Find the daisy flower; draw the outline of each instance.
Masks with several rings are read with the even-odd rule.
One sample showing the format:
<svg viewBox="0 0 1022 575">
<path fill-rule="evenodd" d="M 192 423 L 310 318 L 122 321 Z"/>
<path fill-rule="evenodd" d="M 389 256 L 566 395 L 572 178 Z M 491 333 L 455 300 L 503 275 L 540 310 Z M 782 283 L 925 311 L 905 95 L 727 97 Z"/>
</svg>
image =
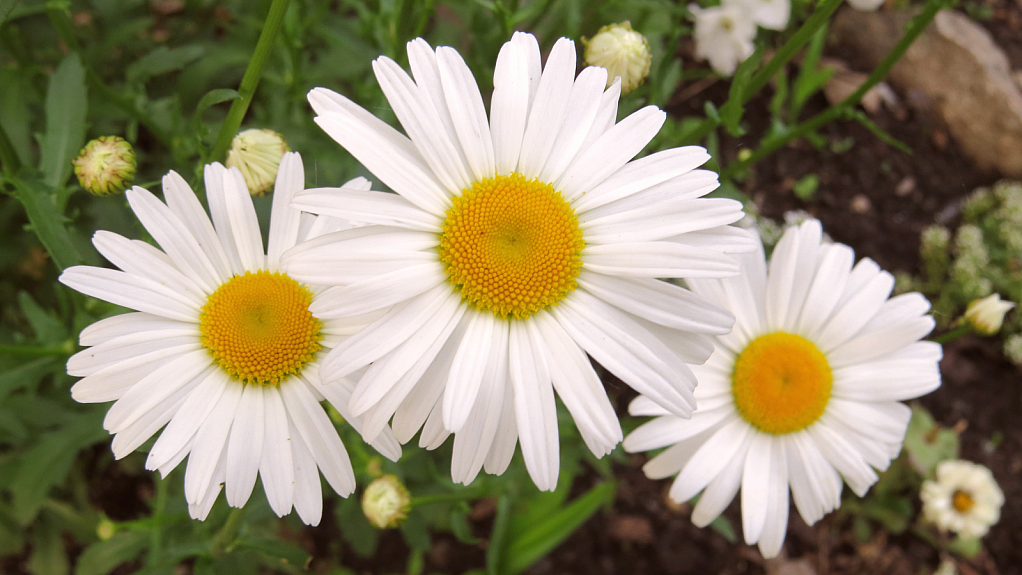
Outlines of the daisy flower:
<svg viewBox="0 0 1022 575">
<path fill-rule="evenodd" d="M 639 397 L 629 406 L 632 415 L 659 415 L 630 434 L 624 441 L 625 450 L 635 452 L 669 447 L 644 465 L 647 476 L 656 479 L 677 475 L 668 495 L 679 503 L 703 492 L 691 515 L 695 525 L 706 526 L 723 511 L 740 490 L 745 541 L 758 546 L 765 557 L 777 556 L 785 535 L 789 509 L 789 486 L 796 508 L 809 525 L 839 506 L 843 480 L 861 497 L 878 478 L 874 469 L 884 470 L 899 452 L 912 410 L 899 401 L 929 393 L 940 385 L 940 344 L 920 340 L 934 328 L 928 301 L 916 292 L 889 298 L 895 279 L 867 258 L 853 266 L 854 254 L 847 245 L 823 242 L 820 223 L 812 219 L 786 231 L 767 265 L 762 252 L 742 256 L 742 275 L 722 280 L 688 280 L 691 290 L 733 310 L 737 321 L 731 334 L 716 338 L 713 353 L 704 365 L 691 367 L 700 381 L 695 393 L 699 408 L 689 421 L 668 413 L 648 398 Z"/>
<path fill-rule="evenodd" d="M 320 375 L 329 382 L 368 367 L 352 394 L 350 409 L 365 418 L 364 437 L 371 439 L 392 417 L 396 438 L 405 443 L 424 425 L 419 444 L 435 448 L 454 432 L 453 480 L 468 484 L 482 468 L 502 474 L 520 440 L 527 469 L 540 489 L 554 490 L 560 466 L 555 390 L 593 453 L 601 457 L 621 441 L 622 433 L 613 408 L 586 354 L 681 418 L 692 412 L 694 379 L 684 361 L 702 362 L 710 351 L 709 334 L 726 334 L 734 319 L 727 311 L 657 277 L 719 277 L 737 274 L 738 265 L 726 252 L 755 249 L 750 236 L 729 224 L 743 216 L 739 202 L 701 197 L 718 186 L 716 174 L 694 169 L 710 158 L 702 147 L 675 148 L 630 161 L 658 133 L 666 114 L 651 105 L 616 123 L 619 81 L 606 90 L 607 70 L 589 66 L 575 78 L 576 52 L 570 39 L 558 40 L 542 68 L 538 43 L 532 35 L 517 32 L 498 54 L 489 119 L 474 77 L 458 53 L 448 46 L 434 50 L 420 38 L 407 44 L 413 78 L 386 56 L 373 62 L 377 79 L 408 136 L 402 134 L 339 94 L 318 87 L 308 95 L 319 125 L 397 194 L 347 189 L 313 189 L 297 194 L 293 205 L 310 212 L 343 217 L 368 225 L 301 244 L 284 255 L 285 270 L 301 281 L 337 286 L 310 308 L 322 318 L 346 318 L 375 308 L 386 315 L 337 346 L 324 360 Z"/>
<path fill-rule="evenodd" d="M 166 205 L 140 186 L 126 192 L 131 209 L 163 250 L 103 230 L 94 234 L 97 250 L 122 271 L 79 265 L 65 270 L 59 281 L 77 291 L 136 311 L 101 320 L 82 330 L 80 344 L 89 347 L 68 359 L 68 374 L 84 377 L 72 387 L 72 398 L 87 403 L 114 401 L 103 424 L 114 436 L 111 448 L 118 459 L 130 453 L 166 425 L 148 456 L 146 467 L 166 475 L 188 456 L 184 490 L 192 517 L 204 520 L 223 486 L 230 506 L 242 507 L 249 498 L 259 474 L 272 510 L 282 517 L 294 507 L 304 522 L 318 524 L 322 506 L 319 470 L 339 495 L 346 496 L 354 490 L 354 475 L 346 450 L 320 402 L 327 398 L 357 430 L 361 422 L 347 411 L 351 382 L 340 377 L 324 383 L 317 377 L 319 359 L 347 334 L 365 324 L 319 318 L 308 310 L 320 292 L 279 270 L 280 255 L 301 240 L 348 226 L 344 222 L 303 214 L 289 206 L 292 196 L 304 186 L 303 165 L 297 153 L 284 155 L 277 178 L 266 252 L 254 207 L 241 172 L 214 163 L 205 167 L 205 183 L 212 215 L 212 224 L 189 185 L 174 171 L 162 179 Z M 375 437 L 374 446 L 392 460 L 400 457 L 400 447 L 387 429 Z M 352 180 L 348 187 L 369 189 L 367 180 Z"/>
<path fill-rule="evenodd" d="M 996 524 L 1000 517 L 1000 510 L 1004 502 L 1004 496 L 990 470 L 984 466 L 963 460 L 948 460 L 940 463 L 936 470 L 936 480 L 925 480 L 920 492 L 925 519 L 945 531 L 950 530 L 966 538 L 978 538 L 984 536 L 992 525 Z"/>
</svg>

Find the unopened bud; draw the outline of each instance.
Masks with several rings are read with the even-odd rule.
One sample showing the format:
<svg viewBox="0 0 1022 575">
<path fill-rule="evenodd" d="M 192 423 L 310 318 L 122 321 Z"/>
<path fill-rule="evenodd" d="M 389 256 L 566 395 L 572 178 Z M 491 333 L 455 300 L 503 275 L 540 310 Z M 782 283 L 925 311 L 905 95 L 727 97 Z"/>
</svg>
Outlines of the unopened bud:
<svg viewBox="0 0 1022 575">
<path fill-rule="evenodd" d="M 104 517 L 97 523 L 96 532 L 99 539 L 104 541 L 110 539 L 116 532 L 116 524 L 108 518 Z"/>
<path fill-rule="evenodd" d="M 137 164 L 135 154 L 130 143 L 117 136 L 103 136 L 89 142 L 81 151 L 78 157 L 73 161 L 74 171 L 82 188 L 95 196 L 107 196 L 119 193 L 125 190 L 135 177 Z"/>
<path fill-rule="evenodd" d="M 409 492 L 397 477 L 393 475 L 384 475 L 371 482 L 365 490 L 362 500 L 363 511 L 371 524 L 380 529 L 395 528 L 403 522 L 409 512 L 411 499 Z"/>
<path fill-rule="evenodd" d="M 289 149 L 282 135 L 269 129 L 250 129 L 239 133 L 233 140 L 226 161 L 226 166 L 239 168 L 252 195 L 262 196 L 274 185 L 281 159 Z"/>
<path fill-rule="evenodd" d="M 602 27 L 598 32 L 586 45 L 585 60 L 587 65 L 603 67 L 608 70 L 608 80 L 607 87 L 611 86 L 616 78 L 621 77 L 621 94 L 627 93 L 639 86 L 650 73 L 651 55 L 649 43 L 643 35 L 633 30 L 629 21 L 613 24 Z"/>
<path fill-rule="evenodd" d="M 1001 328 L 1005 314 L 1014 307 L 1015 303 L 1000 300 L 1000 295 L 995 293 L 984 298 L 972 301 L 968 306 L 964 315 L 965 320 L 978 333 L 984 335 L 992 335 L 997 333 Z"/>
</svg>

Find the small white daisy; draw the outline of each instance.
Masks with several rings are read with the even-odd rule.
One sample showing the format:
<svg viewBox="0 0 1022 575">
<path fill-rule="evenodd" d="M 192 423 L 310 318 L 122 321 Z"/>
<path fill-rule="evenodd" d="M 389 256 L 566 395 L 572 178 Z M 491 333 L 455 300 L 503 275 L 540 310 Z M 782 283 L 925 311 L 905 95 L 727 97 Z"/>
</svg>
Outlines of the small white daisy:
<svg viewBox="0 0 1022 575">
<path fill-rule="evenodd" d="M 750 10 L 736 4 L 726 4 L 709 8 L 702 8 L 690 3 L 689 8 L 695 19 L 694 37 L 696 50 L 695 55 L 697 59 L 707 59 L 714 70 L 723 75 L 729 76 L 735 73 L 738 65 L 752 55 L 755 50 L 753 42 L 756 35 L 756 22 L 752 20 Z"/>
<path fill-rule="evenodd" d="M 191 516 L 204 520 L 223 486 L 230 506 L 243 507 L 260 475 L 270 506 L 281 517 L 294 507 L 305 523 L 318 524 L 323 506 L 318 468 L 342 497 L 354 491 L 354 475 L 346 450 L 320 402 L 327 398 L 357 430 L 361 422 L 346 410 L 353 383 L 340 377 L 324 383 L 317 377 L 319 357 L 363 324 L 318 318 L 308 311 L 318 292 L 279 271 L 280 255 L 299 241 L 349 226 L 343 221 L 303 214 L 289 205 L 294 194 L 305 186 L 301 157 L 292 153 L 284 156 L 277 177 L 266 252 L 253 204 L 241 172 L 214 163 L 205 167 L 205 181 L 213 223 L 186 182 L 174 171 L 162 179 L 166 205 L 140 186 L 126 192 L 129 204 L 145 228 L 164 250 L 105 231 L 96 232 L 93 242 L 100 253 L 123 271 L 87 266 L 70 267 L 59 277 L 62 283 L 85 294 L 138 311 L 100 320 L 81 331 L 80 344 L 89 347 L 68 359 L 68 374 L 84 377 L 72 387 L 72 398 L 87 403 L 114 401 L 103 424 L 114 436 L 111 448 L 118 459 L 130 453 L 166 425 L 147 458 L 146 468 L 167 474 L 188 456 L 184 488 Z M 396 461 L 401 449 L 388 429 L 376 436 L 375 448 Z M 368 180 L 349 181 L 348 186 L 368 190 Z"/>
<path fill-rule="evenodd" d="M 559 473 L 559 447 L 554 391 L 573 417 L 587 445 L 598 457 L 610 452 L 622 437 L 620 424 L 586 352 L 621 379 L 683 418 L 692 411 L 694 378 L 683 360 L 699 363 L 710 353 L 710 334 L 726 333 L 734 319 L 728 312 L 659 277 L 726 277 L 739 271 L 729 252 L 755 249 L 750 235 L 729 225 L 742 217 L 741 205 L 731 200 L 700 198 L 718 186 L 716 174 L 694 169 L 710 158 L 702 147 L 674 148 L 630 162 L 659 131 L 666 114 L 651 105 L 616 123 L 619 82 L 606 89 L 607 70 L 588 66 L 575 78 L 576 54 L 571 40 L 559 39 L 543 68 L 536 38 L 517 32 L 498 54 L 489 119 L 475 79 L 459 54 L 449 47 L 432 48 L 420 38 L 407 44 L 414 79 L 386 56 L 373 62 L 377 78 L 408 137 L 342 96 L 319 87 L 309 94 L 319 125 L 397 194 L 346 189 L 312 189 L 296 195 L 295 207 L 371 225 L 304 242 L 284 255 L 285 270 L 299 280 L 336 286 L 310 308 L 322 318 L 343 318 L 372 309 L 386 310 L 384 317 L 340 344 L 325 358 L 320 375 L 328 382 L 369 366 L 352 395 L 351 411 L 365 417 L 364 437 L 371 438 L 393 417 L 395 436 L 405 443 L 424 425 L 419 444 L 435 448 L 454 432 L 453 480 L 468 484 L 484 466 L 489 473 L 503 473 L 520 439 L 526 465 L 538 488 L 553 490 Z"/>
<path fill-rule="evenodd" d="M 936 480 L 925 480 L 921 488 L 920 497 L 923 503 L 923 516 L 942 530 L 954 532 L 965 538 L 978 538 L 984 536 L 992 525 L 996 524 L 1000 517 L 1000 510 L 1004 502 L 1004 496 L 990 470 L 984 466 L 963 460 L 948 460 L 940 463 L 936 470 Z"/>
<path fill-rule="evenodd" d="M 645 473 L 654 480 L 677 474 L 669 495 L 680 503 L 702 492 L 691 517 L 695 525 L 706 526 L 724 510 L 740 489 L 745 541 L 758 544 L 764 556 L 776 556 L 785 536 L 789 507 L 789 485 L 796 507 L 809 525 L 839 506 L 843 478 L 860 497 L 899 452 L 912 410 L 899 401 L 929 393 L 940 385 L 940 344 L 920 340 L 934 328 L 927 300 L 917 292 L 889 298 L 895 279 L 867 258 L 853 266 L 854 254 L 845 244 L 822 243 L 820 222 L 812 219 L 787 230 L 775 249 L 768 268 L 762 252 L 742 257 L 743 274 L 723 280 L 688 280 L 691 290 L 733 310 L 737 319 L 732 333 L 716 338 L 714 352 L 704 365 L 692 367 L 699 382 L 695 393 L 699 406 L 690 421 L 671 415 L 645 397 L 638 397 L 629 408 L 632 415 L 660 415 L 627 436 L 623 447 L 632 452 L 669 447 L 646 464 Z"/>
<path fill-rule="evenodd" d="M 751 21 L 763 28 L 773 30 L 783 30 L 789 22 L 791 5 L 789 0 L 725 0 L 722 4 L 733 5 L 746 12 Z"/>
</svg>

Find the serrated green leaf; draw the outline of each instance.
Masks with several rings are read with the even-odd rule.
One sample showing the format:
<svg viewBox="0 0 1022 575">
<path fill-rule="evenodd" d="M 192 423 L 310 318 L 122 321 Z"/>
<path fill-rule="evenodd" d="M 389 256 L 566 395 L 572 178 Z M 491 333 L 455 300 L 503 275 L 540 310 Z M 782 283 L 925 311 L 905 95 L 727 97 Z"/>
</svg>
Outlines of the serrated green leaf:
<svg viewBox="0 0 1022 575">
<path fill-rule="evenodd" d="M 953 431 L 938 425 L 930 413 L 921 407 L 915 406 L 912 410 L 912 417 L 908 425 L 904 442 L 904 448 L 908 455 L 910 463 L 923 477 L 932 477 L 938 463 L 945 460 L 958 458 L 959 442 L 958 435 Z"/>
<path fill-rule="evenodd" d="M 85 72 L 76 53 L 72 52 L 65 58 L 50 79 L 46 100 L 46 131 L 42 139 L 40 167 L 45 184 L 51 188 L 59 188 L 64 186 L 73 169 L 71 162 L 78 154 L 84 143 L 87 106 L 87 91 L 85 83 Z"/>
<path fill-rule="evenodd" d="M 64 219 L 57 208 L 52 187 L 34 180 L 12 179 L 18 198 L 24 206 L 33 230 L 40 241 L 49 253 L 51 258 L 60 270 L 84 263 L 82 257 L 76 248 L 67 229 L 64 225 Z"/>
<path fill-rule="evenodd" d="M 616 482 L 606 482 L 598 485 L 566 506 L 548 515 L 542 520 L 528 526 L 526 530 L 513 534 L 504 561 L 504 566 L 500 573 L 508 575 L 516 575 L 526 570 L 534 563 L 552 550 L 571 534 L 603 505 L 612 502 L 616 491 Z"/>
<path fill-rule="evenodd" d="M 152 77 L 181 69 L 192 62 L 202 57 L 204 50 L 201 46 L 192 45 L 171 49 L 165 46 L 161 46 L 153 51 L 132 63 L 126 70 L 126 78 L 129 83 L 143 82 Z"/>
<path fill-rule="evenodd" d="M 106 575 L 122 564 L 135 559 L 147 546 L 150 539 L 148 534 L 136 531 L 121 531 L 114 534 L 110 539 L 94 543 L 87 548 L 78 559 L 76 564 L 75 575 Z"/>
<path fill-rule="evenodd" d="M 19 365 L 0 374 L 0 398 L 4 397 L 13 391 L 25 387 L 33 387 L 38 384 L 42 377 L 51 372 L 57 367 L 55 359 L 50 357 L 43 357 Z"/>
<path fill-rule="evenodd" d="M 20 306 L 36 336 L 37 341 L 44 344 L 51 344 L 60 343 L 66 340 L 68 336 L 67 330 L 61 321 L 45 310 L 26 292 L 22 291 L 18 295 Z"/>
</svg>

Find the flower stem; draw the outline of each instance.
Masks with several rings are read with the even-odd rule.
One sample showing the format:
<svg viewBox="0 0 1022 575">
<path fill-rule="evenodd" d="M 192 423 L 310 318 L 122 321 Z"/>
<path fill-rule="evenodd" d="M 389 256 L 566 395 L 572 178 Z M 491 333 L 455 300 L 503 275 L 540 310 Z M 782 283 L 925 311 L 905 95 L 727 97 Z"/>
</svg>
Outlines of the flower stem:
<svg viewBox="0 0 1022 575">
<path fill-rule="evenodd" d="M 411 508 L 439 503 L 467 501 L 483 496 L 482 492 L 475 490 L 456 492 L 416 497 L 412 498 L 410 504 Z"/>
<path fill-rule="evenodd" d="M 7 176 L 13 176 L 21 166 L 21 164 L 16 152 L 3 127 L 0 124 L 0 168 Z"/>
<path fill-rule="evenodd" d="M 242 519 L 244 515 L 245 507 L 239 508 L 232 508 L 231 513 L 221 528 L 214 537 L 212 544 L 212 551 L 214 556 L 219 556 L 225 553 L 235 540 L 242 526 Z"/>
<path fill-rule="evenodd" d="M 239 87 L 240 98 L 234 100 L 222 125 L 213 148 L 207 160 L 218 161 L 223 159 L 234 137 L 238 131 L 260 81 L 265 65 L 291 0 L 273 0 L 254 51 Z"/>
<path fill-rule="evenodd" d="M 962 336 L 974 333 L 972 326 L 968 324 L 964 324 L 947 332 L 933 338 L 931 340 L 942 345 Z"/>
<path fill-rule="evenodd" d="M 736 172 L 740 172 L 756 162 L 801 137 L 811 133 L 833 120 L 851 117 L 854 107 L 868 91 L 886 77 L 897 61 L 902 57 L 909 47 L 928 26 L 940 10 L 955 5 L 958 0 L 928 0 L 922 11 L 911 20 L 903 36 L 878 65 L 860 87 L 838 104 L 818 114 L 779 137 L 764 141 L 762 145 L 746 159 L 730 164 L 720 176 L 724 180 Z"/>
</svg>

